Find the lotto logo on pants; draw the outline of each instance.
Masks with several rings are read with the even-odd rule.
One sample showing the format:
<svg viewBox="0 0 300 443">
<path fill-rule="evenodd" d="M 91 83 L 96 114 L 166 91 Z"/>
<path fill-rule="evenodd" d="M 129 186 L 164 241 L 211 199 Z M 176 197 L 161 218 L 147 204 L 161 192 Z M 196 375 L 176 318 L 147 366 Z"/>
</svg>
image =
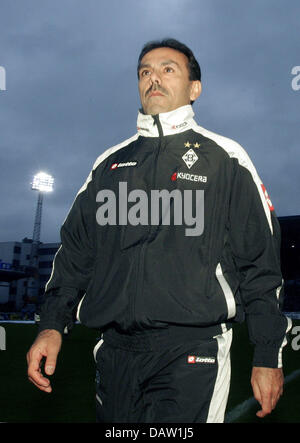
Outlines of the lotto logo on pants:
<svg viewBox="0 0 300 443">
<path fill-rule="evenodd" d="M 215 358 L 213 357 L 205 357 L 189 355 L 188 358 L 188 363 L 191 364 L 201 363 L 202 364 L 214 364 L 215 362 Z"/>
</svg>

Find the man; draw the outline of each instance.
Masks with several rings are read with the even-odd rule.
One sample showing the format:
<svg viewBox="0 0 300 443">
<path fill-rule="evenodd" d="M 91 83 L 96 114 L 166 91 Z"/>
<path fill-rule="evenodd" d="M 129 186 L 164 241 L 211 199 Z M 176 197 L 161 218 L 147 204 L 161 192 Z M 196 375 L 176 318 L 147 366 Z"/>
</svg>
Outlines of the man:
<svg viewBox="0 0 300 443">
<path fill-rule="evenodd" d="M 64 328 L 72 326 L 74 309 L 82 324 L 102 331 L 102 338 L 93 350 L 98 370 L 96 387 L 97 419 L 101 422 L 223 422 L 228 395 L 230 378 L 230 348 L 232 336 L 232 322 L 247 321 L 250 339 L 255 346 L 251 381 L 255 397 L 262 407 L 257 416 L 263 417 L 274 409 L 283 389 L 282 352 L 290 322 L 280 311 L 282 299 L 282 280 L 279 255 L 280 245 L 279 225 L 272 205 L 252 163 L 243 148 L 236 142 L 208 131 L 197 125 L 191 105 L 201 94 L 201 73 L 199 65 L 190 49 L 176 40 L 169 39 L 161 42 L 151 42 L 142 49 L 138 64 L 138 83 L 142 109 L 138 114 L 138 133 L 122 143 L 107 150 L 98 158 L 86 182 L 80 190 L 61 230 L 62 244 L 55 258 L 52 275 L 47 285 L 38 337 L 27 354 L 29 379 L 42 391 L 51 392 L 50 382 L 40 371 L 41 359 L 46 358 L 45 375 L 53 375 Z"/>
</svg>

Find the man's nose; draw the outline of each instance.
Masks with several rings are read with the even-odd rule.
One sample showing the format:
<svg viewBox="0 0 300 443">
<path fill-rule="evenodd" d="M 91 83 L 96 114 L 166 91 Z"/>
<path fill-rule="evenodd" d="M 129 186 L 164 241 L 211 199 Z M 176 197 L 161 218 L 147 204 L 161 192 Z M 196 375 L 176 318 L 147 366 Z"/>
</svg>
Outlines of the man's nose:
<svg viewBox="0 0 300 443">
<path fill-rule="evenodd" d="M 154 85 L 155 83 L 160 85 L 161 84 L 161 80 L 159 74 L 155 71 L 153 70 L 150 76 L 150 79 Z"/>
</svg>

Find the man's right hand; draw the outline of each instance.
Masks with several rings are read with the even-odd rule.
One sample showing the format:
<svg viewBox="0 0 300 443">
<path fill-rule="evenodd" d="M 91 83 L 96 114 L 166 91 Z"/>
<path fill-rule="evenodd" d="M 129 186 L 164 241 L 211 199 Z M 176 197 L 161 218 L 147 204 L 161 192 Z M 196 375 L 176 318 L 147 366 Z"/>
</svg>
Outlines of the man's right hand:
<svg viewBox="0 0 300 443">
<path fill-rule="evenodd" d="M 57 330 L 51 329 L 47 329 L 41 332 L 40 332 L 27 354 L 28 372 L 28 378 L 33 384 L 41 390 L 49 393 L 53 391 L 49 379 L 42 374 L 41 367 L 42 359 L 46 357 L 45 366 L 45 371 L 46 375 L 51 375 L 55 372 L 57 357 L 61 347 L 62 341 L 62 336 Z"/>
</svg>

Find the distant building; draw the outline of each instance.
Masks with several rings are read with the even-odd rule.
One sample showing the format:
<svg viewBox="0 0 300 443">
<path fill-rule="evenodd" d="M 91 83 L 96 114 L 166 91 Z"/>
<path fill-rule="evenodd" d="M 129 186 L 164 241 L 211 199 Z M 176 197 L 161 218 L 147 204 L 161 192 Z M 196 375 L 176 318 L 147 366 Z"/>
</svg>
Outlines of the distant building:
<svg viewBox="0 0 300 443">
<path fill-rule="evenodd" d="M 19 242 L 0 242 L 0 311 L 4 308 L 6 310 L 19 311 L 27 304 L 33 304 L 37 303 L 37 297 L 42 295 L 46 284 L 50 277 L 52 270 L 52 265 L 54 257 L 61 243 L 40 243 L 38 250 L 38 270 L 33 273 L 33 269 L 29 268 L 29 264 L 32 242 L 32 240 L 26 238 Z M 34 275 L 36 281 L 37 293 L 34 297 L 29 292 L 27 287 L 28 281 L 30 275 Z"/>
</svg>

